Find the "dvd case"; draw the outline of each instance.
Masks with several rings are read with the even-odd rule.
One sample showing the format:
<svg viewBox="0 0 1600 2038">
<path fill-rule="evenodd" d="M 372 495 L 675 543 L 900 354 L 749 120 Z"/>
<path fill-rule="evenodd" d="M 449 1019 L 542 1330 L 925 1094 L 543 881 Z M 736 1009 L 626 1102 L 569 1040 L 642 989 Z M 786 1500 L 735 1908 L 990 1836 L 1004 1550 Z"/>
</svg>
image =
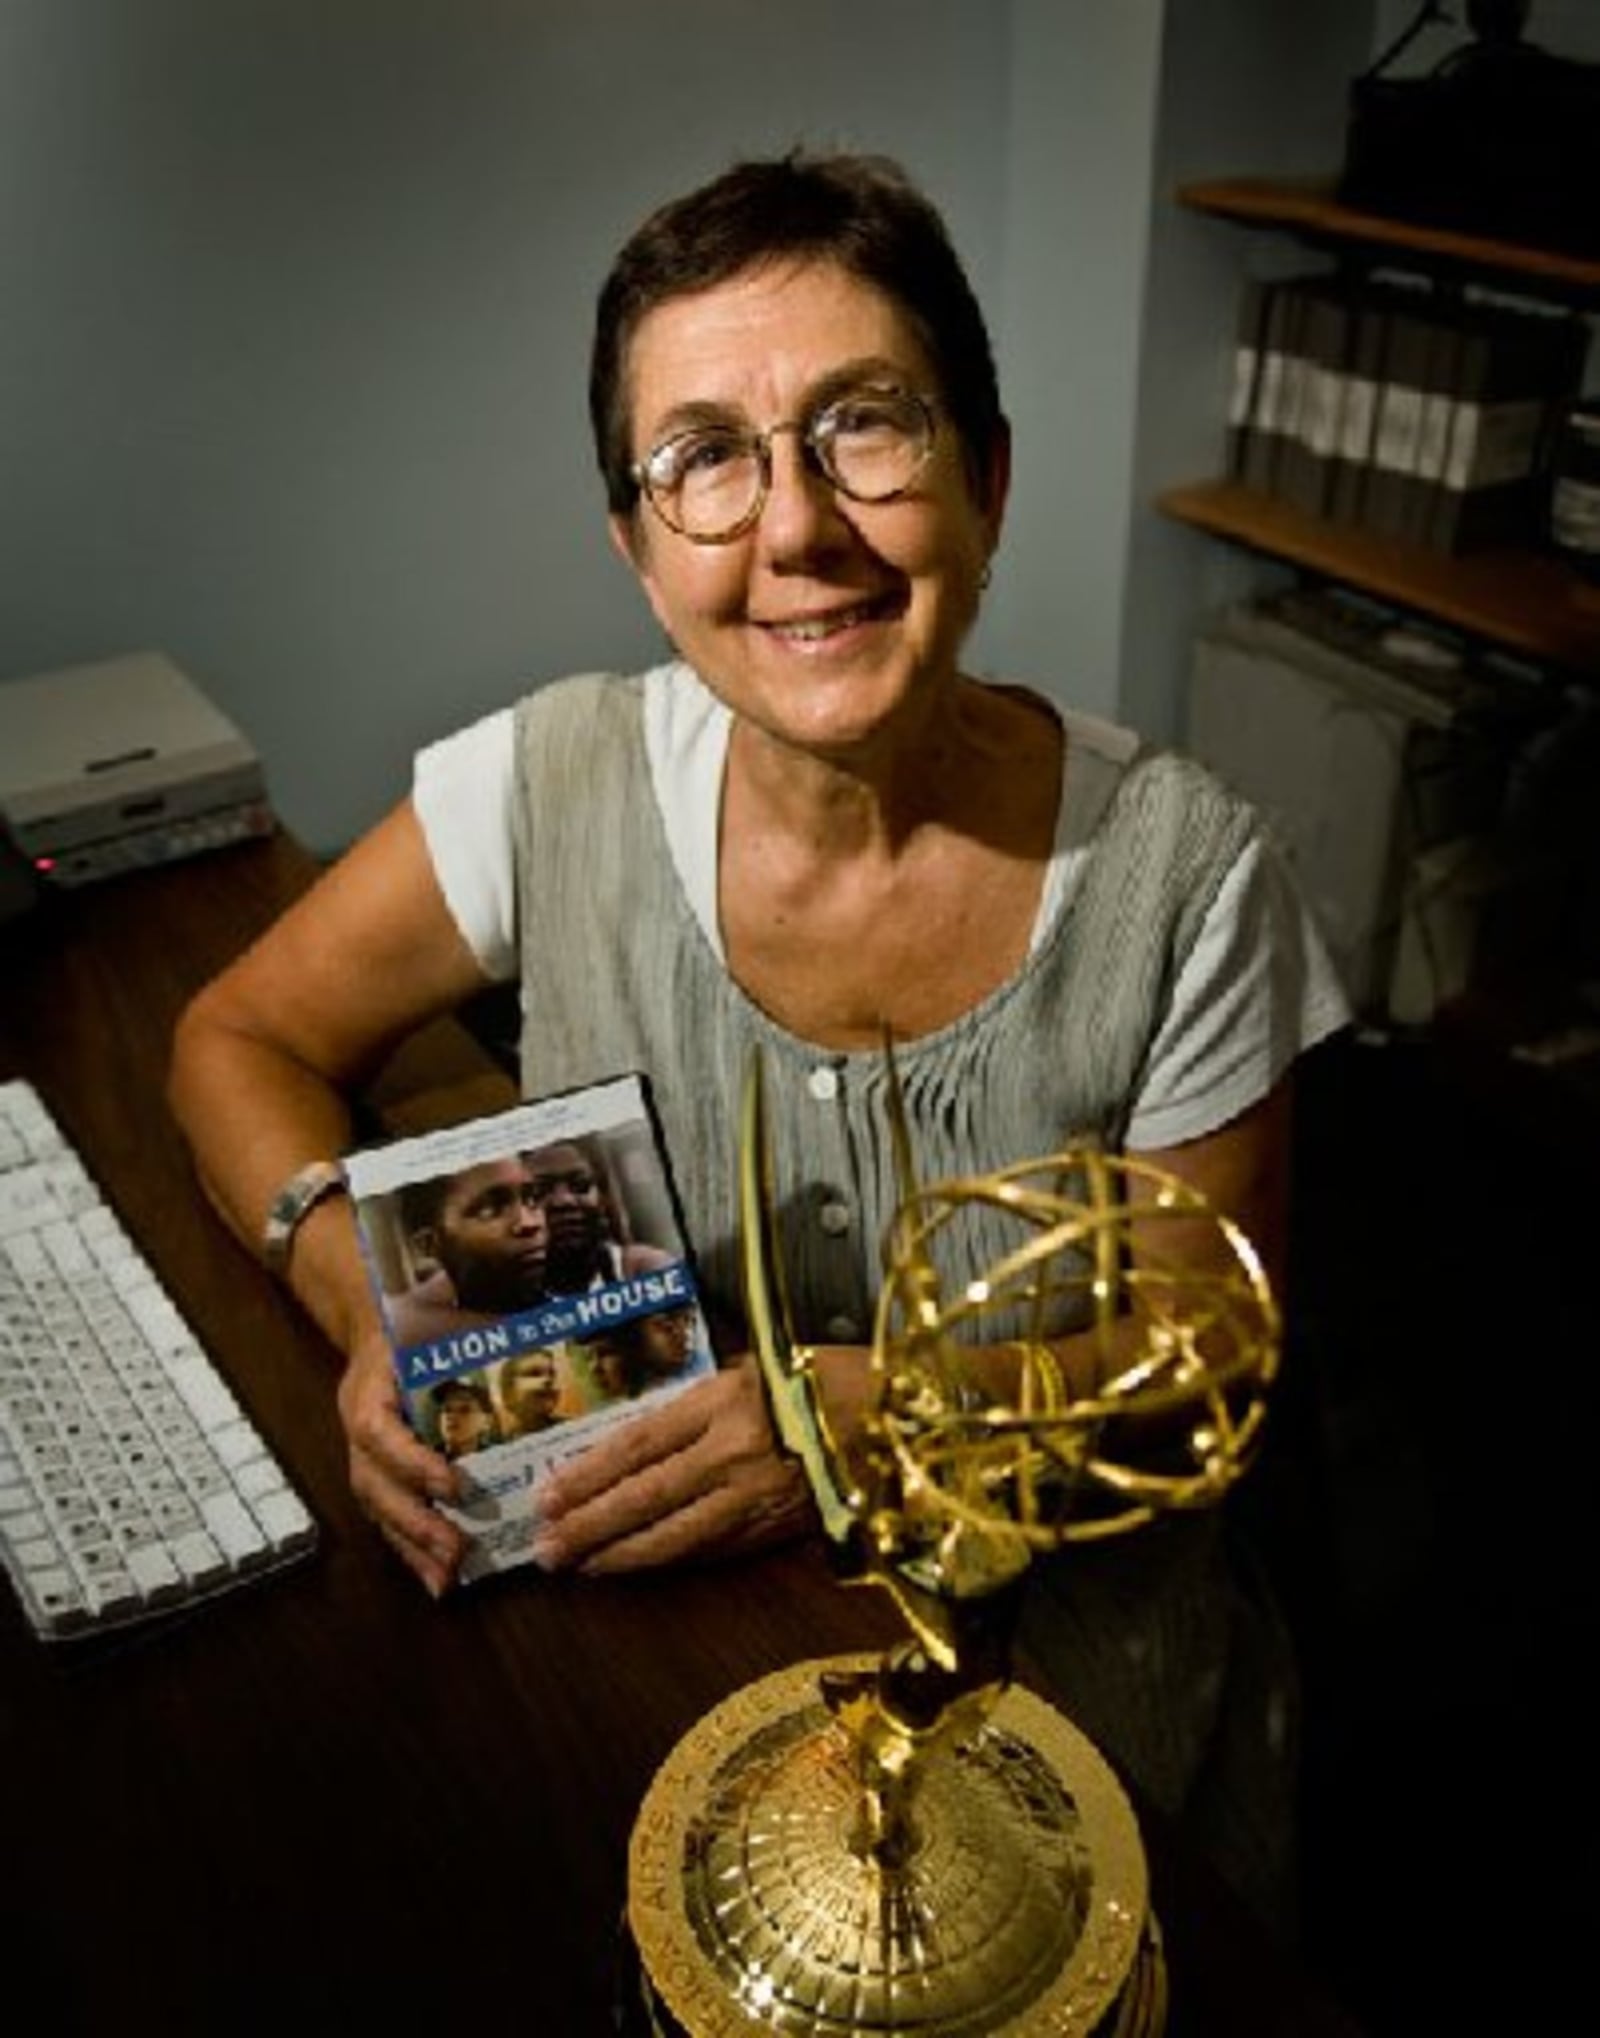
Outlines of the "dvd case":
<svg viewBox="0 0 1600 2038">
<path fill-rule="evenodd" d="M 416 1432 L 461 1467 L 465 1497 L 445 1510 L 471 1538 L 461 1577 L 475 1579 L 528 1561 L 537 1526 L 537 1489 L 551 1468 L 651 1402 L 713 1371 L 715 1362 L 660 1130 L 641 1076 L 626 1075 L 428 1133 L 353 1151 L 342 1162 L 372 1283 L 388 1330 L 404 1409 Z"/>
</svg>

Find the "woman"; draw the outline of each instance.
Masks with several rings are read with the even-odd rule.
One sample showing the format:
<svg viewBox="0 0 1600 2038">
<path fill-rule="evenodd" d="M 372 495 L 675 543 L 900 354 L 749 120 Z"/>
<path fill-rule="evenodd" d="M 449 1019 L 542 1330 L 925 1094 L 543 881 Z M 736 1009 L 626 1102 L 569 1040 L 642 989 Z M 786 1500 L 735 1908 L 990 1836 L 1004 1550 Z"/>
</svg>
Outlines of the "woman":
<svg viewBox="0 0 1600 2038">
<path fill-rule="evenodd" d="M 1094 1132 L 1186 1176 L 1238 1218 L 1272 1260 L 1281 1237 L 1290 1060 L 1343 1016 L 1332 980 L 1249 816 L 1192 766 L 1131 767 L 1133 742 L 1022 690 L 976 683 L 958 665 L 1004 521 L 1010 448 L 984 322 L 936 214 L 890 164 L 850 157 L 746 163 L 648 220 L 619 256 L 599 304 L 589 400 L 615 541 L 678 654 L 641 679 L 584 678 L 553 687 L 424 754 L 409 798 L 191 1007 L 177 1038 L 172 1095 L 218 1207 L 250 1242 L 286 1179 L 347 1144 L 346 1089 L 407 1031 L 498 978 L 522 980 L 524 1088 L 535 1095 L 639 1067 L 652 1076 L 725 1368 L 560 1469 L 542 1489 L 544 1564 L 603 1572 L 749 1546 L 806 1524 L 804 1484 L 778 1454 L 738 1321 L 733 1117 L 749 1049 L 763 1049 L 798 1333 L 817 1343 L 835 1419 L 845 1429 L 861 1392 L 881 1232 L 895 1196 L 878 1041 L 892 1028 L 923 1176 L 989 1169 Z M 338 1395 L 357 1496 L 430 1591 L 446 1589 L 460 1540 L 430 1501 L 452 1493 L 452 1469 L 406 1430 L 346 1210 L 323 1196 L 299 1224 L 288 1272 L 296 1292 L 349 1358 Z M 1155 1699 L 1149 1748 L 1115 1732 L 1145 1596 L 1120 1576 L 1083 1633 L 1111 1633 L 1107 1695 L 1065 1687 L 1081 1718 L 1170 1802 L 1183 1798 L 1202 1762 L 1226 1662 L 1226 1617 L 1208 1623 L 1209 1664 L 1172 1663 L 1181 1684 L 1204 1687 L 1206 1719 L 1178 1737 Z M 1171 1588 L 1185 1607 L 1225 1603 L 1209 1557 Z"/>
</svg>

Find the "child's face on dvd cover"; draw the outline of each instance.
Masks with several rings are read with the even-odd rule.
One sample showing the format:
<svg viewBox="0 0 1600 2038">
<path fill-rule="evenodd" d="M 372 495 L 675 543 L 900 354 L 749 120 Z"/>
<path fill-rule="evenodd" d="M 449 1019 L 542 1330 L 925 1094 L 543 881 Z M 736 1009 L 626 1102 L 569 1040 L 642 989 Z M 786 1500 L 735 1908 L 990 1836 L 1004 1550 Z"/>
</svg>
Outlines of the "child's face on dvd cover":
<svg viewBox="0 0 1600 2038">
<path fill-rule="evenodd" d="M 683 1373 L 694 1354 L 699 1325 L 698 1311 L 691 1305 L 634 1318 L 589 1341 L 596 1381 L 609 1398 L 632 1398 Z"/>
<path fill-rule="evenodd" d="M 496 1440 L 496 1426 L 493 1411 L 486 1394 L 478 1383 L 455 1379 L 434 1392 L 434 1410 L 441 1452 L 452 1460 L 483 1448 Z"/>
<path fill-rule="evenodd" d="M 527 1155 L 527 1167 L 548 1228 L 548 1276 L 554 1292 L 569 1292 L 586 1287 L 604 1266 L 604 1246 L 615 1234 L 605 1186 L 586 1152 L 574 1143 L 561 1142 L 537 1150 Z"/>
<path fill-rule="evenodd" d="M 561 1386 L 555 1354 L 547 1349 L 537 1349 L 507 1360 L 500 1370 L 498 1388 L 509 1435 L 535 1434 L 558 1421 Z"/>
<path fill-rule="evenodd" d="M 521 1158 L 509 1157 L 472 1166 L 448 1179 L 425 1243 L 448 1275 L 461 1307 L 486 1311 L 510 1310 L 530 1305 L 544 1294 L 549 1227 L 529 1169 Z"/>
</svg>

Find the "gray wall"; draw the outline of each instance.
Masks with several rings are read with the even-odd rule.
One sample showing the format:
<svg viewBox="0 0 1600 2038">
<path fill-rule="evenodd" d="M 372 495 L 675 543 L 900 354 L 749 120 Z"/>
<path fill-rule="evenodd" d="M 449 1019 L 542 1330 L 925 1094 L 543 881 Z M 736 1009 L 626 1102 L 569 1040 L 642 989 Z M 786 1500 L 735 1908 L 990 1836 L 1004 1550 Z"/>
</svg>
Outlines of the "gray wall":
<svg viewBox="0 0 1600 2038">
<path fill-rule="evenodd" d="M 552 672 L 657 655 L 653 625 L 607 546 L 584 420 L 584 372 L 593 293 L 612 247 L 650 204 L 742 151 L 808 140 L 864 142 L 902 154 L 944 204 L 987 292 L 1000 254 L 1008 63 L 1005 11 L 949 0 L 808 0 L 804 7 L 703 0 L 0 0 L 0 676 L 148 645 L 163 646 L 208 687 L 263 749 L 280 812 L 313 847 L 341 844 L 401 791 L 415 743 Z"/>
<path fill-rule="evenodd" d="M 582 406 L 590 304 L 613 245 L 652 202 L 746 150 L 835 141 L 899 154 L 945 209 L 991 315 L 1018 446 L 1013 520 L 972 660 L 1165 735 L 1174 730 L 1192 618 L 1230 570 L 1220 549 L 1160 523 L 1144 507 L 1155 485 L 1213 465 L 1242 236 L 1174 213 L 1166 198 L 1178 176 L 1237 168 L 1325 167 L 1336 157 L 1344 82 L 1372 38 L 1367 0 L 892 0 L 204 0 L 0 0 L 0 679 L 146 645 L 167 648 L 255 738 L 283 817 L 315 849 L 341 846 L 403 790 L 415 744 L 540 679 L 581 665 L 637 663 L 660 650 L 644 608 L 605 543 Z"/>
<path fill-rule="evenodd" d="M 1288 7 L 1279 0 L 1235 0 L 1221 9 L 1208 0 L 1168 0 L 1159 71 L 1145 289 L 1138 322 L 1139 375 L 1132 416 L 1130 515 L 1119 591 L 1119 709 L 1123 719 L 1164 741 L 1184 734 L 1183 692 L 1194 629 L 1207 613 L 1282 575 L 1276 569 L 1159 516 L 1152 506 L 1162 487 L 1220 471 L 1241 275 L 1304 270 L 1318 260 L 1287 237 L 1249 233 L 1166 202 L 1184 182 L 1231 174 L 1329 175 L 1342 159 L 1348 82 L 1368 60 L 1371 9 L 1328 0 Z"/>
</svg>

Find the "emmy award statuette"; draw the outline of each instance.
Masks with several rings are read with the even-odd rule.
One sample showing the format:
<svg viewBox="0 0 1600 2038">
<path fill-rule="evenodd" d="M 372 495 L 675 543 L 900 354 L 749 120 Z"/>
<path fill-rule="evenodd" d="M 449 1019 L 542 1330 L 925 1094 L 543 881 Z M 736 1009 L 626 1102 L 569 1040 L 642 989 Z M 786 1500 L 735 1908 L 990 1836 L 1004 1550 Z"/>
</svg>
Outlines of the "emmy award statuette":
<svg viewBox="0 0 1600 2038">
<path fill-rule="evenodd" d="M 892 1051 L 884 1047 L 900 1200 L 886 1235 L 867 1417 L 849 1447 L 831 1432 L 808 1349 L 793 1338 L 778 1240 L 759 1060 L 749 1070 L 741 1122 L 740 1211 L 749 1322 L 781 1440 L 802 1462 L 841 1576 L 886 1589 L 907 1624 L 908 1638 L 883 1658 L 805 1662 L 735 1693 L 682 1738 L 650 1785 L 630 1842 L 628 1913 L 646 2028 L 654 2038 L 730 2038 L 757 2031 L 820 2038 L 896 2032 L 935 2038 L 1155 2038 L 1166 2026 L 1166 1974 L 1136 1818 L 1108 1764 L 1067 1718 L 1009 1679 L 1009 1644 L 1029 1566 L 1039 1552 L 1136 1529 L 1163 1511 L 1215 1503 L 1249 1465 L 1279 1357 L 1278 1311 L 1251 1243 L 1182 1180 L 1086 1145 L 986 1175 L 918 1185 Z M 1071 1392 L 1054 1343 L 1069 1328 L 1090 1342 L 1095 1386 Z M 1194 1253 L 1197 1226 L 1215 1249 Z"/>
</svg>

